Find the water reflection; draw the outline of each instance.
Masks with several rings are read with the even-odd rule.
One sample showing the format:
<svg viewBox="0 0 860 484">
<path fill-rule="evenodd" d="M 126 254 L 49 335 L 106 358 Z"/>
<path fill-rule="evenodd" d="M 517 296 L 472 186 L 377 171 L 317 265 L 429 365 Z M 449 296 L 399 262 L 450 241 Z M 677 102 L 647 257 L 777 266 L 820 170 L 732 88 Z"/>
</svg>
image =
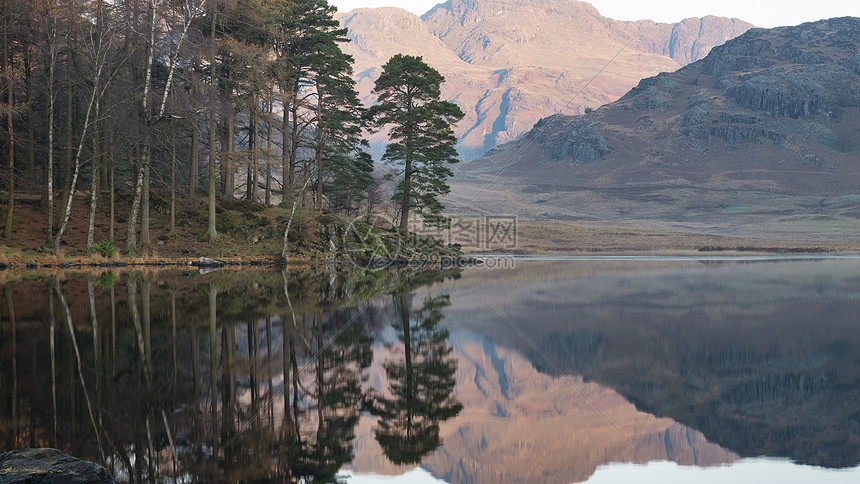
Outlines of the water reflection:
<svg viewBox="0 0 860 484">
<path fill-rule="evenodd" d="M 464 408 L 454 397 L 456 362 L 451 356 L 452 348 L 447 341 L 449 334 L 447 330 L 437 327 L 443 315 L 441 309 L 450 304 L 447 295 L 426 298 L 420 309 L 414 311 L 414 318 L 410 316 L 411 297 L 402 292 L 394 301 L 401 318 L 393 326 L 403 347 L 403 358 L 387 359 L 383 364 L 388 382 L 388 388 L 382 391 L 372 391 L 369 400 L 369 411 L 380 419 L 374 436 L 389 460 L 395 464 L 415 464 L 440 445 L 439 423 L 454 417 Z"/>
<path fill-rule="evenodd" d="M 389 392 L 369 392 L 366 372 L 373 358 L 373 333 L 383 326 L 400 323 L 405 334 L 414 333 L 406 351 L 416 363 L 406 372 L 412 382 L 439 374 L 439 384 L 406 385 L 403 393 L 414 427 L 437 436 L 421 437 L 421 455 L 440 445 L 436 423 L 451 413 L 430 408 L 433 404 L 450 405 L 455 363 L 446 357 L 445 330 L 434 329 L 441 316 L 436 305 L 425 306 L 412 318 L 407 301 L 413 288 L 456 274 L 410 270 L 345 271 L 335 267 L 304 271 L 217 273 L 199 276 L 182 273 L 132 273 L 14 281 L 4 287 L 6 308 L 0 334 L 0 428 L 3 450 L 52 445 L 80 457 L 104 463 L 120 481 L 335 482 L 337 472 L 353 458 L 353 441 L 363 402 L 385 402 Z M 380 428 L 398 428 L 398 415 L 381 421 Z M 409 428 L 407 441 L 420 435 Z"/>
<path fill-rule="evenodd" d="M 0 343 L 0 450 L 47 445 L 104 463 L 124 482 L 333 482 L 344 478 L 343 472 L 441 478 L 449 482 L 579 482 L 629 472 L 647 477 L 655 461 L 715 470 L 737 462 L 739 469 L 762 468 L 744 457 L 767 456 L 833 468 L 851 467 L 860 462 L 860 337 L 855 324 L 860 298 L 860 260 L 742 264 L 687 261 L 552 261 L 519 261 L 516 270 L 469 269 L 461 274 L 399 270 L 359 271 L 333 267 L 278 272 L 114 273 L 21 279 L 3 285 Z M 510 327 L 476 290 L 477 286 L 523 333 Z M 592 401 L 629 440 L 625 440 L 588 404 Z"/>
<path fill-rule="evenodd" d="M 673 420 L 702 432 L 708 440 L 745 457 L 770 456 L 828 468 L 854 467 L 860 463 L 860 334 L 856 326 L 860 297 L 860 259 L 743 263 L 657 262 L 592 262 L 560 263 L 524 262 L 503 278 L 479 268 L 446 288 L 453 302 L 446 319 L 450 324 L 484 334 L 498 344 L 518 349 L 540 370 L 555 374 L 544 353 L 565 372 L 616 390 L 643 411 Z M 541 349 L 540 354 L 490 311 L 484 310 L 473 287 L 478 286 Z"/>
</svg>

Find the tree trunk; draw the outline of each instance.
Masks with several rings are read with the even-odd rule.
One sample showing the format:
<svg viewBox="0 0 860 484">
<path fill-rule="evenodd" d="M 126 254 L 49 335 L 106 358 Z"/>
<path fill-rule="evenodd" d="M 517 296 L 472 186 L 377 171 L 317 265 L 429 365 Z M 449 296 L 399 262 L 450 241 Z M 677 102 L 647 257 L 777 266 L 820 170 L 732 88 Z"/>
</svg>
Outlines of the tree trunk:
<svg viewBox="0 0 860 484">
<path fill-rule="evenodd" d="M 246 200 L 255 201 L 256 181 L 256 167 L 257 145 L 257 117 L 256 100 L 254 100 L 251 105 L 249 112 L 249 126 L 248 145 L 249 158 L 246 170 Z"/>
<path fill-rule="evenodd" d="M 271 205 L 271 188 L 272 170 L 271 165 L 272 143 L 273 107 L 273 101 L 274 95 L 270 87 L 268 105 L 267 130 L 267 147 L 265 157 L 266 174 L 265 187 L 265 205 Z"/>
<path fill-rule="evenodd" d="M 32 70 L 31 64 L 32 60 L 28 49 L 28 53 L 25 59 L 25 76 L 27 87 L 27 109 L 28 131 L 28 167 L 29 181 L 32 185 L 36 186 L 35 150 L 35 134 L 33 114 L 33 93 Z"/>
<path fill-rule="evenodd" d="M 15 189 L 14 166 L 14 157 L 15 147 L 13 117 L 12 114 L 14 103 L 13 91 L 14 93 L 13 76 L 9 71 L 11 67 L 8 60 L 8 32 L 11 21 L 7 20 L 7 24 L 3 36 L 3 73 L 7 78 L 6 86 L 8 95 L 7 118 L 7 126 L 9 138 L 9 145 L 8 160 L 9 166 L 8 195 L 9 199 L 4 230 L 4 237 L 9 240 L 12 236 L 12 227 L 14 207 Z"/>
<path fill-rule="evenodd" d="M 209 151 L 209 191 L 208 196 L 209 200 L 208 235 L 210 245 L 217 239 L 216 222 L 216 201 L 215 197 L 216 183 L 215 175 L 216 151 L 215 141 L 216 127 L 216 120 L 215 98 L 217 94 L 216 77 L 216 55 L 215 32 L 216 19 L 217 13 L 213 10 L 211 22 L 210 68 L 210 115 L 209 138 L 210 142 Z"/>
<path fill-rule="evenodd" d="M 71 181 L 70 190 L 70 195 L 67 200 L 61 224 L 54 241 L 54 252 L 58 251 L 60 243 L 68 222 L 71 212 L 74 191 L 80 171 L 81 161 L 81 153 L 83 150 L 83 142 L 86 137 L 87 131 L 91 123 L 91 117 L 94 105 L 96 106 L 101 94 L 100 89 L 100 82 L 104 65 L 104 59 L 102 56 L 101 42 L 98 43 L 96 59 L 97 71 L 93 80 L 93 86 L 91 96 L 87 108 L 74 161 L 74 174 Z"/>
<path fill-rule="evenodd" d="M 282 203 L 286 202 L 288 195 L 292 193 L 293 174 L 290 168 L 290 150 L 288 132 L 289 134 L 289 111 L 287 103 L 286 96 L 284 96 L 283 116 L 283 120 L 281 128 L 282 138 L 282 154 L 281 158 L 282 168 Z"/>
<path fill-rule="evenodd" d="M 137 254 L 137 230 L 136 232 L 137 219 L 139 215 L 144 181 L 143 170 L 141 157 L 138 157 L 138 167 L 135 179 L 135 191 L 129 216 L 127 220 L 126 251 L 130 254 Z"/>
<path fill-rule="evenodd" d="M 110 178 L 110 166 L 107 160 L 110 152 L 108 147 L 109 137 L 107 125 L 103 125 L 99 133 L 100 145 L 100 155 L 99 164 L 101 168 L 100 179 L 100 192 L 104 194 L 109 191 L 110 187 L 108 182 Z"/>
<path fill-rule="evenodd" d="M 198 189 L 199 165 L 199 134 L 197 127 L 192 122 L 191 131 L 191 152 L 190 169 L 189 192 L 189 197 L 193 203 L 197 203 Z"/>
<path fill-rule="evenodd" d="M 113 134 L 111 134 L 109 149 L 110 154 L 109 158 L 110 162 L 110 169 L 109 169 L 110 185 L 109 189 L 110 203 L 109 239 L 111 242 L 115 242 L 115 167 L 116 163 L 115 158 L 115 144 L 116 142 L 113 138 Z"/>
<path fill-rule="evenodd" d="M 290 186 L 292 187 L 295 180 L 295 172 L 297 164 L 297 159 L 299 135 L 299 123 L 298 100 L 297 92 L 299 88 L 297 83 L 295 83 L 291 96 L 291 111 L 292 125 L 290 128 L 291 132 L 289 162 L 289 178 Z"/>
<path fill-rule="evenodd" d="M 408 221 L 410 205 L 411 177 L 411 160 L 407 149 L 407 154 L 406 158 L 403 191 L 401 205 L 401 213 L 400 228 L 405 231 L 408 229 Z"/>
<path fill-rule="evenodd" d="M 65 164 L 63 168 L 63 183 L 60 201 L 62 205 L 66 205 L 69 197 L 69 188 L 71 181 L 71 175 L 73 160 L 73 128 L 74 106 L 75 100 L 71 81 L 68 81 L 67 86 L 66 138 L 66 155 Z M 67 69 L 71 72 L 72 66 L 67 64 Z M 71 54 L 68 55 L 71 59 Z M 71 64 L 71 62 L 66 63 Z"/>
<path fill-rule="evenodd" d="M 54 133 L 54 81 L 56 57 L 56 44 L 55 31 L 56 27 L 53 23 L 53 13 L 49 12 L 48 16 L 49 20 L 47 31 L 48 55 L 46 98 L 47 154 L 45 179 L 46 181 L 46 196 L 48 208 L 47 232 L 46 245 L 51 245 L 53 237 L 54 219 L 53 175 Z"/>
<path fill-rule="evenodd" d="M 224 151 L 226 151 L 225 159 L 222 163 L 224 164 L 226 174 L 225 187 L 225 196 L 229 199 L 235 198 L 235 166 L 234 159 L 235 153 L 234 110 L 232 103 L 228 102 L 227 111 L 226 143 Z"/>
<path fill-rule="evenodd" d="M 140 241 L 142 246 L 146 248 L 151 247 L 150 228 L 150 198 L 151 176 L 151 149 L 147 141 L 143 148 L 142 164 L 143 176 L 143 182 L 141 208 L 141 233 Z"/>
<path fill-rule="evenodd" d="M 408 231 L 408 223 L 410 206 L 412 165 L 412 143 L 414 135 L 414 131 L 411 122 L 406 129 L 405 144 L 406 142 L 405 159 L 405 167 L 403 191 L 401 205 L 401 213 L 400 228 L 404 231 Z M 407 119 L 413 119 L 413 108 L 411 98 L 408 102 L 408 112 Z"/>
<path fill-rule="evenodd" d="M 315 206 L 316 210 L 322 210 L 323 178 L 323 158 L 325 138 L 324 131 L 321 127 L 322 123 L 322 117 L 323 93 L 319 87 L 317 89 L 317 96 L 318 100 L 316 112 L 317 125 L 316 144 L 316 155 L 317 184 L 316 199 Z"/>
<path fill-rule="evenodd" d="M 100 142 L 98 125 L 96 121 L 96 126 L 94 127 L 92 169 L 92 175 L 90 201 L 90 206 L 86 247 L 86 253 L 92 252 L 94 245 L 94 231 L 98 197 L 99 191 L 101 169 L 100 164 Z M 97 99 L 94 112 L 96 120 L 99 117 L 100 103 Z"/>
<path fill-rule="evenodd" d="M 176 169 L 176 150 L 175 123 L 171 123 L 171 192 L 170 213 L 169 234 L 175 234 L 175 215 L 176 193 L 176 185 L 175 181 Z"/>
<path fill-rule="evenodd" d="M 289 233 L 291 226 L 296 210 L 299 199 L 298 197 L 293 197 L 291 212 L 284 232 L 282 249 L 281 258 L 285 261 L 287 256 L 289 243 Z M 300 194 L 304 193 L 304 192 L 311 180 L 311 177 L 306 177 L 305 181 L 299 192 Z"/>
<path fill-rule="evenodd" d="M 149 157 L 149 144 L 150 120 L 148 100 L 151 88 L 153 62 L 155 54 L 155 40 L 157 5 L 156 0 L 150 0 L 148 5 L 150 20 L 149 20 L 144 85 L 142 100 L 142 109 L 140 113 L 143 119 L 143 140 L 144 144 L 143 153 L 139 158 L 138 170 L 136 174 L 135 192 L 130 215 L 128 219 L 127 236 L 127 251 L 132 254 L 137 254 L 136 224 L 138 215 L 141 210 L 142 198 L 148 198 L 148 187 L 145 187 L 147 179 L 146 174 Z M 141 239 L 144 244 L 143 221 L 142 223 Z"/>
</svg>

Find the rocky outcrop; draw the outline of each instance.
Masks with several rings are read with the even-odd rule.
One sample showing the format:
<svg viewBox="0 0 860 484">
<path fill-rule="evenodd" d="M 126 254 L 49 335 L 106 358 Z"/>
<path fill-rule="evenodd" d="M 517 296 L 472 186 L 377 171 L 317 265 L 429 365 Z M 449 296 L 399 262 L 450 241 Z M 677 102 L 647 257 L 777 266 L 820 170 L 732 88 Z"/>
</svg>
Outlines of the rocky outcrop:
<svg viewBox="0 0 860 484">
<path fill-rule="evenodd" d="M 10 451 L 0 455 L 0 482 L 8 484 L 64 484 L 68 483 L 113 484 L 115 480 L 106 469 L 97 464 L 72 457 L 56 449 L 47 448 Z"/>
<path fill-rule="evenodd" d="M 813 81 L 793 74 L 783 74 L 779 72 L 768 72 L 744 78 L 741 82 L 733 85 L 726 90 L 726 96 L 737 103 L 740 107 L 756 111 L 763 111 L 774 117 L 787 116 L 795 119 L 812 117 L 822 114 L 827 105 L 828 93 L 824 87 Z"/>
<path fill-rule="evenodd" d="M 737 149 L 751 149 L 748 145 L 768 145 L 766 153 L 778 160 L 793 158 L 809 169 L 820 169 L 826 165 L 835 170 L 843 164 L 826 162 L 833 152 L 848 154 L 854 149 L 850 140 L 860 116 L 857 92 L 860 87 L 860 76 L 854 73 L 853 63 L 860 48 L 860 18 L 842 18 L 770 30 L 754 29 L 714 50 L 704 59 L 680 70 L 644 79 L 618 101 L 584 116 L 551 117 L 538 123 L 523 139 L 539 145 L 548 158 L 585 162 L 616 157 L 626 160 L 649 160 L 674 167 L 686 159 L 718 156 L 730 163 L 740 158 Z M 625 151 L 621 146 L 636 147 L 640 152 Z M 790 189 L 792 181 L 785 178 L 782 182 Z M 860 171 L 851 175 L 860 181 Z"/>
<path fill-rule="evenodd" d="M 746 33 L 743 39 L 735 39 L 715 48 L 711 52 L 702 62 L 699 67 L 703 74 L 719 78 L 727 73 L 744 71 L 759 67 L 769 67 L 775 64 L 770 57 L 772 45 L 768 39 L 757 37 L 761 30 Z"/>
<path fill-rule="evenodd" d="M 680 86 L 678 82 L 665 74 L 661 74 L 655 77 L 644 79 L 634 88 L 625 95 L 622 99 L 630 100 L 631 102 L 622 106 L 624 110 L 637 112 L 642 111 L 661 111 L 669 108 L 673 98 L 680 90 Z"/>
<path fill-rule="evenodd" d="M 588 163 L 604 158 L 612 152 L 605 137 L 600 134 L 600 125 L 591 121 L 586 117 L 574 119 L 561 115 L 557 115 L 542 120 L 536 124 L 534 129 L 527 134 L 524 140 L 538 143 L 546 146 L 553 159 L 558 160 L 567 159 L 574 163 Z"/>
<path fill-rule="evenodd" d="M 458 165 L 463 177 L 454 181 L 448 205 L 455 210 L 501 210 L 526 216 L 567 213 L 577 218 L 627 221 L 633 219 L 698 225 L 720 234 L 744 234 L 781 236 L 799 230 L 811 237 L 830 229 L 809 229 L 801 224 L 824 224 L 820 219 L 798 219 L 791 216 L 827 213 L 845 224 L 839 238 L 856 237 L 860 209 L 850 196 L 860 185 L 860 165 L 856 164 L 860 126 L 860 76 L 856 67 L 860 48 L 860 18 L 840 18 L 769 30 L 753 29 L 713 50 L 707 57 L 676 71 L 645 78 L 619 100 L 582 115 L 548 118 L 519 140 L 499 147 L 483 159 Z M 476 205 L 473 192 L 484 193 L 485 178 L 494 180 L 493 198 Z"/>
<path fill-rule="evenodd" d="M 649 20 L 623 23 L 635 34 L 647 51 L 670 57 L 683 66 L 701 59 L 708 55 L 712 48 L 740 35 L 754 26 L 739 19 L 713 16 L 707 16 L 702 18 L 689 18 L 675 24 L 657 23 Z"/>
</svg>

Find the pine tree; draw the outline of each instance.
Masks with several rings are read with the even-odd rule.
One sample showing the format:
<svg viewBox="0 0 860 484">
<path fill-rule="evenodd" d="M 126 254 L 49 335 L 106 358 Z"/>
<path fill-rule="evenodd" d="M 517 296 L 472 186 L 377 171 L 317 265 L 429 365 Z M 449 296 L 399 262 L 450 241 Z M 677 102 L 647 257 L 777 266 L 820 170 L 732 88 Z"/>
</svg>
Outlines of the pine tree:
<svg viewBox="0 0 860 484">
<path fill-rule="evenodd" d="M 283 139 L 283 167 L 285 194 L 296 185 L 303 187 L 312 177 L 310 163 L 305 163 L 306 170 L 301 180 L 296 179 L 299 160 L 299 152 L 304 148 L 314 149 L 315 154 L 320 154 L 320 134 L 316 128 L 320 123 L 318 110 L 325 107 L 325 97 L 330 96 L 337 90 L 342 92 L 339 87 L 331 90 L 323 89 L 323 103 L 320 102 L 318 87 L 327 83 L 326 76 L 333 80 L 346 69 L 351 69 L 352 59 L 343 54 L 338 44 L 348 42 L 347 32 L 334 17 L 337 9 L 325 0 L 269 1 L 274 28 L 273 48 L 277 56 L 272 67 L 272 76 L 277 82 L 282 93 L 284 108 L 282 127 Z M 308 90 L 315 90 L 313 101 L 308 94 Z M 314 160 L 318 168 L 321 158 L 317 155 Z M 302 115 L 306 111 L 313 111 L 312 116 Z"/>
<path fill-rule="evenodd" d="M 361 139 L 362 125 L 361 116 L 363 111 L 352 75 L 352 57 L 343 53 L 332 37 L 327 42 L 320 44 L 314 56 L 314 68 L 318 73 L 315 86 L 316 96 L 316 127 L 313 145 L 317 167 L 317 208 L 322 209 L 322 194 L 325 190 L 330 199 L 360 199 L 372 183 L 373 160 L 359 148 L 366 142 Z"/>
<path fill-rule="evenodd" d="M 447 220 L 441 214 L 443 207 L 438 196 L 449 193 L 450 189 L 445 180 L 453 174 L 446 164 L 458 162 L 452 125 L 463 118 L 464 114 L 456 104 L 440 100 L 440 88 L 445 79 L 440 73 L 423 62 L 422 58 L 399 54 L 393 57 L 386 63 L 373 91 L 378 97 L 378 103 L 368 111 L 368 118 L 373 120 L 379 128 L 390 127 L 390 138 L 393 142 L 388 145 L 382 159 L 403 166 L 403 179 L 398 185 L 393 200 L 401 206 L 400 228 L 407 229 L 409 213 L 413 207 L 428 223 L 441 223 Z"/>
</svg>

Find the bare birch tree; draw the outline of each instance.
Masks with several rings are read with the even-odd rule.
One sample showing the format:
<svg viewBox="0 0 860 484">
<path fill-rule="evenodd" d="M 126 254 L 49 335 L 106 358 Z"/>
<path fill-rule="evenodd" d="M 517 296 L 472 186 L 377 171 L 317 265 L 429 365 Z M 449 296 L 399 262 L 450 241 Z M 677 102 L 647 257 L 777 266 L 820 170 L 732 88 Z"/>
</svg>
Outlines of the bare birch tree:
<svg viewBox="0 0 860 484">
<path fill-rule="evenodd" d="M 144 184 L 151 168 L 151 149 L 149 145 L 149 135 L 152 128 L 155 124 L 164 119 L 168 96 L 173 84 L 179 53 L 189 30 L 194 22 L 204 11 L 206 0 L 185 0 L 181 9 L 181 23 L 179 37 L 177 41 L 170 51 L 167 79 L 161 99 L 161 103 L 155 115 L 150 114 L 149 97 L 153 89 L 152 81 L 156 50 L 156 35 L 159 25 L 157 14 L 163 2 L 162 0 L 148 0 L 149 25 L 144 83 L 142 103 L 144 122 L 144 140 L 141 164 L 141 168 L 137 174 L 131 211 L 128 221 L 126 250 L 130 253 L 136 253 L 138 249 L 136 229 L 137 219 L 140 213 L 142 199 L 144 192 Z M 148 245 L 150 240 L 141 240 L 144 244 Z M 144 232 L 148 233 L 148 226 Z"/>
<path fill-rule="evenodd" d="M 44 20 L 45 24 L 44 29 L 47 49 L 46 58 L 47 63 L 46 74 L 46 113 L 47 135 L 46 158 L 46 171 L 45 175 L 46 187 L 46 196 L 48 211 L 47 244 L 52 244 L 54 225 L 53 169 L 54 155 L 54 123 L 55 97 L 54 89 L 56 64 L 58 55 L 57 13 L 56 0 L 45 2 Z"/>
<path fill-rule="evenodd" d="M 103 37 L 93 37 L 93 44 L 91 48 L 92 60 L 93 84 L 77 149 L 74 159 L 74 168 L 70 188 L 70 194 L 67 199 L 65 208 L 61 219 L 62 221 L 53 242 L 54 251 L 57 252 L 68 223 L 71 212 L 74 195 L 81 168 L 83 148 L 87 133 L 95 118 L 93 110 L 98 110 L 98 105 L 112 76 L 108 76 L 108 81 L 102 84 L 105 70 L 107 66 L 111 43 L 111 35 L 108 31 Z"/>
</svg>

